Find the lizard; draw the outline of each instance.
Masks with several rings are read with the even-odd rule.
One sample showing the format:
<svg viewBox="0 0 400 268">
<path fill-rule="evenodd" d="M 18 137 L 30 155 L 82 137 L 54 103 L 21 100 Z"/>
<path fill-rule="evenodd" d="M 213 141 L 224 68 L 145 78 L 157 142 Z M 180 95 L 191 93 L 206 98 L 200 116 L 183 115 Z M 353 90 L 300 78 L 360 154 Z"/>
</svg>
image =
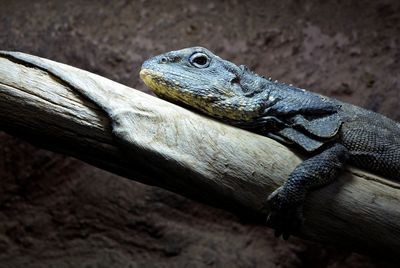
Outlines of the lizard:
<svg viewBox="0 0 400 268">
<path fill-rule="evenodd" d="M 142 66 L 140 76 L 144 83 L 158 96 L 172 102 L 192 108 L 221 121 L 271 138 L 279 142 L 299 149 L 309 156 L 294 169 L 285 182 L 266 198 L 266 204 L 269 208 L 266 223 L 275 230 L 275 235 L 287 239 L 292 234 L 298 231 L 304 223 L 303 204 L 309 192 L 329 184 L 339 176 L 347 164 L 352 165 L 391 179 L 400 179 L 400 124 L 382 115 L 363 108 L 267 78 L 254 73 L 244 65 L 238 65 L 223 59 L 202 47 L 192 47 L 160 54 L 145 61 Z"/>
</svg>

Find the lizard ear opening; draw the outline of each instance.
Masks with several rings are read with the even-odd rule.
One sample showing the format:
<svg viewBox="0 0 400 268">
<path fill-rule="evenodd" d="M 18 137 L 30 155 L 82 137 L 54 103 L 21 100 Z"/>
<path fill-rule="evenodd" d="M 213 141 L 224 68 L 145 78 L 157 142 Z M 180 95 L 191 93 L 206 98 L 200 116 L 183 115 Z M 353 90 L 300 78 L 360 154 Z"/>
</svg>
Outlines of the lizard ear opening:
<svg viewBox="0 0 400 268">
<path fill-rule="evenodd" d="M 240 78 L 236 75 L 230 80 L 232 81 L 230 81 L 232 85 L 235 84 L 239 84 L 240 86 Z"/>
</svg>

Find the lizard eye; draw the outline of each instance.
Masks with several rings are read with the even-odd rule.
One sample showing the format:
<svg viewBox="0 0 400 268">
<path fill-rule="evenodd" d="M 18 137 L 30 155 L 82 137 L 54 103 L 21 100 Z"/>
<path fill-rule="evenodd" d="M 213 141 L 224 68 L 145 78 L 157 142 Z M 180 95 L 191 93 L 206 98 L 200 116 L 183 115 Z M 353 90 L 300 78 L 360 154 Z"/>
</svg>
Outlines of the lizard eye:
<svg viewBox="0 0 400 268">
<path fill-rule="evenodd" d="M 206 54 L 198 52 L 196 53 L 195 53 L 189 58 L 189 62 L 194 66 L 198 68 L 204 68 L 208 67 L 210 63 L 210 59 L 209 58 Z"/>
<path fill-rule="evenodd" d="M 168 62 L 168 58 L 167 57 L 163 57 L 160 59 L 160 63 L 164 64 Z"/>
</svg>

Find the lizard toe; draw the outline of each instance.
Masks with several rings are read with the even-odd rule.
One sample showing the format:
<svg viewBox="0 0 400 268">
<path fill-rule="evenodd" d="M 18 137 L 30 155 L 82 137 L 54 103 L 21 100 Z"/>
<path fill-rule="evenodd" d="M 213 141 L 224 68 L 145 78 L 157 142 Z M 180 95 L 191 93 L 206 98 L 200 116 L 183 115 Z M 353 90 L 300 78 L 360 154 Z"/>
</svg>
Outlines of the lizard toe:
<svg viewBox="0 0 400 268">
<path fill-rule="evenodd" d="M 286 240 L 290 237 L 290 235 L 297 232 L 304 224 L 304 220 L 302 211 L 302 207 L 299 203 L 293 204 L 287 203 L 282 201 L 279 194 L 280 187 L 269 196 L 268 200 L 268 204 L 270 209 L 266 222 L 268 226 L 272 227 L 275 231 L 275 237 L 281 237 Z"/>
</svg>

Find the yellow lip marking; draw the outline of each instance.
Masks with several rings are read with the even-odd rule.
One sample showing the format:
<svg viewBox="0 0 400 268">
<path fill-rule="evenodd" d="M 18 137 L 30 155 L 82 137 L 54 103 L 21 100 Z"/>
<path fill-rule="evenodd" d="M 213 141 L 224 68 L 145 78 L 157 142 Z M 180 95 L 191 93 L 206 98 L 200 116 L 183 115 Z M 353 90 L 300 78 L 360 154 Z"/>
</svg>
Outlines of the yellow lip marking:
<svg viewBox="0 0 400 268">
<path fill-rule="evenodd" d="M 162 74 L 163 73 L 159 72 L 149 69 L 143 69 L 140 71 L 140 75 L 141 79 L 144 79 L 149 76 L 161 76 Z"/>
<path fill-rule="evenodd" d="M 140 77 L 147 87 L 157 94 L 158 93 L 162 93 L 167 91 L 168 89 L 162 79 L 154 79 L 157 78 L 162 78 L 163 74 L 160 72 L 155 71 L 150 69 L 142 69 L 140 72 Z"/>
<path fill-rule="evenodd" d="M 155 71 L 150 69 L 142 69 L 140 72 L 140 78 L 144 81 L 146 85 L 153 83 L 153 78 L 158 77 L 162 77 L 162 73 L 160 72 Z"/>
</svg>

